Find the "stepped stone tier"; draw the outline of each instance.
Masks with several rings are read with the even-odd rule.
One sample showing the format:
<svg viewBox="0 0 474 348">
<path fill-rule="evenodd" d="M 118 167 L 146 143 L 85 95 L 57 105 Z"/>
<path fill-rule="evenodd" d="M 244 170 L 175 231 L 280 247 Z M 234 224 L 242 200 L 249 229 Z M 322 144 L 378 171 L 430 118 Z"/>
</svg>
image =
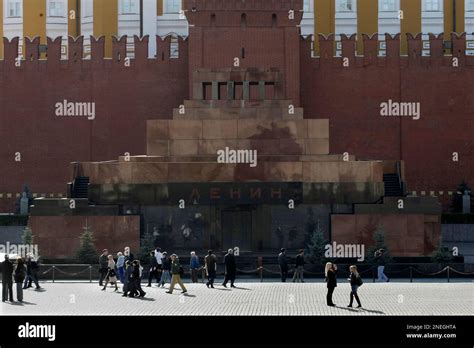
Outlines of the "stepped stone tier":
<svg viewBox="0 0 474 348">
<path fill-rule="evenodd" d="M 269 200 L 270 204 L 281 204 L 293 197 L 299 203 L 372 203 L 384 195 L 383 161 L 356 161 L 353 156 L 329 155 L 329 119 L 303 119 L 303 108 L 295 108 L 290 100 L 278 99 L 281 74 L 276 70 L 250 69 L 209 70 L 204 68 L 194 73 L 194 99 L 185 101 L 181 107 L 174 109 L 172 120 L 148 120 L 147 125 L 147 156 L 121 156 L 117 161 L 78 163 L 73 164 L 76 175 L 89 177 L 91 186 L 91 201 L 100 204 L 126 203 L 130 199 L 137 199 L 148 204 L 166 203 L 175 206 L 180 199 L 168 184 L 207 184 L 215 191 L 209 202 L 219 203 L 220 197 L 230 194 L 222 184 L 266 182 L 276 184 L 275 188 L 284 183 L 292 183 L 292 188 L 281 195 L 274 194 L 280 199 Z M 257 162 L 255 168 L 246 163 L 218 163 L 218 151 L 227 149 L 257 151 Z M 254 189 L 247 190 L 232 188 L 234 195 L 254 195 L 253 203 L 262 202 L 263 196 Z M 180 197 L 192 205 L 196 197 L 192 196 L 192 189 L 187 196 Z M 124 192 L 123 185 L 129 185 L 129 195 Z M 157 191 L 152 198 L 149 194 L 150 189 Z M 158 185 L 153 189 L 149 185 Z"/>
</svg>

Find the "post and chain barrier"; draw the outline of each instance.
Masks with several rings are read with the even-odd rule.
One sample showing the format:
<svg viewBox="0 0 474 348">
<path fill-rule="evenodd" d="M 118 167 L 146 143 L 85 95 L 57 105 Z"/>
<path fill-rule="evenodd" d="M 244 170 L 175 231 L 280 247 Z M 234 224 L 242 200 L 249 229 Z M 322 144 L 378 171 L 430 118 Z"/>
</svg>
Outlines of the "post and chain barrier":
<svg viewBox="0 0 474 348">
<path fill-rule="evenodd" d="M 52 282 L 54 283 L 56 280 L 57 273 L 70 277 L 76 277 L 87 272 L 89 273 L 89 282 L 92 283 L 94 265 L 78 264 L 56 264 L 52 265 L 44 264 L 43 267 L 50 267 L 45 270 L 37 273 L 42 276 L 52 273 Z M 459 271 L 449 265 L 439 271 L 432 273 L 428 273 L 421 271 L 414 266 L 411 265 L 406 268 L 399 270 L 394 270 L 390 271 L 390 274 L 396 274 L 403 273 L 408 271 L 411 284 L 414 278 L 413 272 L 423 276 L 436 276 L 446 272 L 447 276 L 447 282 L 451 282 L 451 272 L 465 276 L 473 276 L 474 272 L 465 272 Z M 237 269 L 238 273 L 246 275 L 257 275 L 263 282 L 264 273 L 276 275 L 277 274 L 281 274 L 279 270 L 276 271 L 262 265 L 250 270 Z M 65 271 L 60 267 L 84 267 L 84 269 L 76 272 L 69 272 Z M 312 272 L 304 269 L 304 274 L 313 276 L 324 277 L 324 272 Z M 362 275 L 372 271 L 374 282 L 376 277 L 375 272 L 375 268 L 372 267 L 358 273 Z M 201 267 L 196 271 L 201 272 L 202 282 L 204 282 L 206 277 L 206 272 L 204 267 Z M 338 274 L 351 274 L 347 270 L 338 269 Z M 294 272 L 295 268 L 288 269 L 288 275 Z M 219 272 L 218 275 L 223 275 L 223 272 Z"/>
</svg>

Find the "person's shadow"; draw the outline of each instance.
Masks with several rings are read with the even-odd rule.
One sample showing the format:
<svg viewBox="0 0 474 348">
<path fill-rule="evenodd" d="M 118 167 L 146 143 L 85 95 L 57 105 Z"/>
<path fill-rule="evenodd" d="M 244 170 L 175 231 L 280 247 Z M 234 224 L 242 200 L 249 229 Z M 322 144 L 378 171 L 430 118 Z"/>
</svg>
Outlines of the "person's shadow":
<svg viewBox="0 0 474 348">
<path fill-rule="evenodd" d="M 154 298 L 144 297 L 139 297 L 138 299 L 142 301 L 149 301 L 151 302 L 156 300 Z"/>
<path fill-rule="evenodd" d="M 10 305 L 17 306 L 34 305 L 36 305 L 36 303 L 33 303 L 25 301 L 19 302 L 20 301 L 16 301 L 14 302 L 9 302 Z"/>
<path fill-rule="evenodd" d="M 252 291 L 252 289 L 248 288 L 240 287 L 236 286 L 235 289 L 238 290 L 243 290 Z"/>
<path fill-rule="evenodd" d="M 186 297 L 195 298 L 196 296 L 197 295 L 193 295 L 186 293 L 182 295 L 182 296 Z"/>
<path fill-rule="evenodd" d="M 333 307 L 336 308 L 346 310 L 352 312 L 359 312 L 359 310 L 351 308 L 352 307 L 348 307 L 338 306 L 337 305 Z"/>
<path fill-rule="evenodd" d="M 369 312 L 370 313 L 381 314 L 385 314 L 384 312 L 375 310 L 371 310 L 363 308 L 361 308 L 361 311 Z"/>
</svg>

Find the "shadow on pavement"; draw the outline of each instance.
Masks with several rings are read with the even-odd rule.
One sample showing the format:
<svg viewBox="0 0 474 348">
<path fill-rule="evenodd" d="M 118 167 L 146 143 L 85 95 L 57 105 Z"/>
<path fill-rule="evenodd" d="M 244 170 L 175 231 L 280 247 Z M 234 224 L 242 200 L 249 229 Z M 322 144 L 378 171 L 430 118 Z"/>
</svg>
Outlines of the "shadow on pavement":
<svg viewBox="0 0 474 348">
<path fill-rule="evenodd" d="M 359 312 L 359 310 L 348 307 L 338 306 L 333 307 L 336 308 L 346 310 L 352 312 Z"/>
<path fill-rule="evenodd" d="M 381 314 L 385 314 L 385 312 L 375 310 L 371 310 L 363 308 L 361 308 L 361 311 L 363 311 L 371 313 Z"/>
<path fill-rule="evenodd" d="M 20 301 L 17 301 L 13 302 L 9 302 L 7 303 L 13 306 L 19 306 L 32 305 L 36 305 L 36 303 L 33 303 L 25 301 L 19 302 Z"/>
</svg>

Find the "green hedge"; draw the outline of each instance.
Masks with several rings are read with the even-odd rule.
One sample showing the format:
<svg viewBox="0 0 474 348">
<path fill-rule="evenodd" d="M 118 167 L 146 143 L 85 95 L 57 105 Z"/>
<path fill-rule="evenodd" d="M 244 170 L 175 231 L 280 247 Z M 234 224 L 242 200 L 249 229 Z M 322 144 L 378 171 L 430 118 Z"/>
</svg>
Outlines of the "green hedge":
<svg viewBox="0 0 474 348">
<path fill-rule="evenodd" d="M 28 222 L 28 216 L 26 215 L 0 215 L 0 226 L 26 226 Z"/>
<path fill-rule="evenodd" d="M 442 214 L 442 218 L 441 220 L 443 224 L 474 224 L 474 214 L 470 214 L 452 213 L 448 213 L 446 214 Z"/>
</svg>

